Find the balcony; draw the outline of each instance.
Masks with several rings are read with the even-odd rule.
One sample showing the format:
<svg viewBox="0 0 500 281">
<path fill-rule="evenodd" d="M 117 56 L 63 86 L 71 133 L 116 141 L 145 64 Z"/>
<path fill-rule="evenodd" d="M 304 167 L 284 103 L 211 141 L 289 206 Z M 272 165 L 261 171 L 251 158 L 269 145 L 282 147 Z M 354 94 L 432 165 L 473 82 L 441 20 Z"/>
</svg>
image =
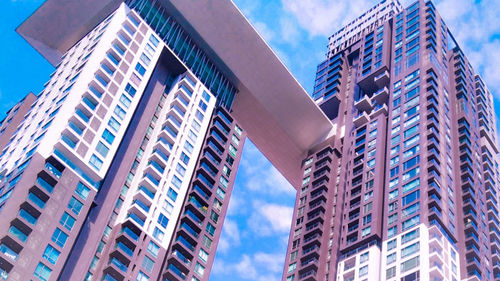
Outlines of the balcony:
<svg viewBox="0 0 500 281">
<path fill-rule="evenodd" d="M 177 267 L 173 264 L 169 264 L 167 268 L 167 270 L 168 270 L 166 274 L 167 278 L 167 280 L 169 280 L 168 277 L 170 275 L 174 278 L 176 279 L 179 278 L 183 280 L 187 279 L 186 278 L 186 274 L 183 272 Z"/>
<path fill-rule="evenodd" d="M 138 192 L 140 192 L 146 195 L 149 200 L 153 200 L 155 196 L 155 193 L 151 191 L 147 188 L 146 187 L 141 185 L 138 189 Z"/>
<path fill-rule="evenodd" d="M 129 218 L 136 223 L 142 227 L 144 226 L 145 222 L 144 220 L 140 218 L 137 214 L 133 213 L 129 213 L 127 216 L 127 218 Z"/>
<path fill-rule="evenodd" d="M 377 104 L 378 105 L 375 105 L 373 110 L 371 114 L 370 113 L 370 118 L 374 119 L 376 117 L 381 114 L 384 114 L 386 117 L 388 114 L 388 109 L 386 104 L 381 105 Z"/>
<path fill-rule="evenodd" d="M 178 242 L 184 246 L 188 249 L 192 251 L 196 250 L 195 249 L 195 246 L 184 237 L 182 235 L 178 235 L 177 239 L 174 241 Z"/>
<path fill-rule="evenodd" d="M 175 266 L 179 268 L 180 267 L 185 270 L 189 270 L 192 262 L 191 261 L 190 259 L 189 259 L 176 249 L 173 251 L 169 260 L 169 263 L 171 263 L 175 265 Z"/>
<path fill-rule="evenodd" d="M 360 127 L 364 124 L 370 121 L 370 118 L 366 112 L 362 112 L 356 116 L 354 120 L 354 124 L 356 127 Z"/>
<path fill-rule="evenodd" d="M 375 92 L 372 97 L 371 100 L 373 104 L 386 104 L 388 100 L 389 95 L 389 91 L 387 87 L 383 87 Z"/>
<path fill-rule="evenodd" d="M 131 249 L 126 245 L 122 242 L 120 241 L 115 244 L 115 249 L 119 250 L 127 255 L 127 256 L 132 257 L 134 251 Z"/>
<path fill-rule="evenodd" d="M 113 257 L 108 264 L 108 265 L 111 264 L 115 266 L 124 273 L 126 273 L 128 269 L 128 266 L 123 263 L 119 260 L 117 258 Z"/>
<path fill-rule="evenodd" d="M 130 238 L 132 243 L 134 243 L 138 241 L 139 239 L 139 234 L 136 234 L 136 232 L 132 230 L 129 226 L 124 226 L 121 231 L 120 234 L 124 235 L 124 237 L 129 238 Z M 132 226 L 135 228 L 137 227 L 134 225 L 130 225 Z"/>
<path fill-rule="evenodd" d="M 355 101 L 354 105 L 358 110 L 359 111 L 364 111 L 368 112 L 371 111 L 372 107 L 372 103 L 370 98 L 366 95 L 359 99 L 360 100 Z"/>
</svg>

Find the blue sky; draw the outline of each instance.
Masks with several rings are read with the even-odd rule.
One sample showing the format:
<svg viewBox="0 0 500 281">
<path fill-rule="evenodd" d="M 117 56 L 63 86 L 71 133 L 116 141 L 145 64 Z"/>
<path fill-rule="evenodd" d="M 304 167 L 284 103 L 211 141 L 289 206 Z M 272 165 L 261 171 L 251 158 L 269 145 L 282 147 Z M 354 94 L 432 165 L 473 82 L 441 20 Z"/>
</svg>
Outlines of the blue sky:
<svg viewBox="0 0 500 281">
<path fill-rule="evenodd" d="M 251 143 L 247 141 L 243 155 L 214 267 L 211 281 L 279 280 L 281 275 L 295 194 L 292 188 Z M 308 92 L 312 90 L 316 66 L 324 58 L 328 36 L 341 26 L 364 12 L 378 1 L 366 0 L 235 0 L 236 4 L 292 72 Z M 440 0 L 434 2 L 474 67 L 483 77 L 496 98 L 496 111 L 500 113 L 500 21 L 497 17 L 500 13 L 500 0 Z M 43 0 L 2 0 L 0 4 L 2 13 L 0 54 L 0 118 L 18 100 L 31 91 L 38 93 L 54 69 L 13 30 L 41 4 Z"/>
</svg>

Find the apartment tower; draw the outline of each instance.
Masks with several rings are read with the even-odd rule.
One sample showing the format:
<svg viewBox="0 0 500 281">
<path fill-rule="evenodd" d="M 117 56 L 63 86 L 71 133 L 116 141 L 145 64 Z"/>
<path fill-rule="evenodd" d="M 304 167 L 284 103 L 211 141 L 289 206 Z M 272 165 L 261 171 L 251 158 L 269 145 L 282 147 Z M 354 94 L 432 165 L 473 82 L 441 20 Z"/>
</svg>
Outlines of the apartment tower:
<svg viewBox="0 0 500 281">
<path fill-rule="evenodd" d="M 500 280 L 500 240 L 498 206 L 499 161 L 493 98 L 481 77 L 477 75 L 431 2 L 417 1 L 405 8 L 396 0 L 384 0 L 330 37 L 325 61 L 318 65 L 312 100 L 232 2 L 224 0 L 202 1 L 168 0 L 99 0 L 77 1 L 48 0 L 16 30 L 56 68 L 40 94 L 29 94 L 9 111 L 0 129 L 0 280 L 126 280 L 209 281 L 209 277 L 245 139 L 249 137 L 298 192 L 282 280 L 322 280 Z"/>
<path fill-rule="evenodd" d="M 338 128 L 334 137 L 315 147 L 303 161 L 303 180 L 298 192 L 282 280 L 402 280 L 500 280 L 498 205 L 498 146 L 492 96 L 482 80 L 475 72 L 432 3 L 428 1 L 417 1 L 404 8 L 396 1 L 385 0 L 330 36 L 326 61 L 318 64 L 313 99 Z"/>
</svg>

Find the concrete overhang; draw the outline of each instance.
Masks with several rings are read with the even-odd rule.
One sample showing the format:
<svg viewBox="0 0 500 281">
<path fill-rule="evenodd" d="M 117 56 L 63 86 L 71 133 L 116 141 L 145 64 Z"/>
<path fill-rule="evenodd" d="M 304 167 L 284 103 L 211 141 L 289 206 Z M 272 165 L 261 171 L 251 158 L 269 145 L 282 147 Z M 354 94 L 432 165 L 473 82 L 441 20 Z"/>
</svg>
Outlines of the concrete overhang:
<svg viewBox="0 0 500 281">
<path fill-rule="evenodd" d="M 232 2 L 225 0 L 161 0 L 160 3 L 166 7 L 197 43 L 239 90 L 233 105 L 233 115 L 252 141 L 293 186 L 298 187 L 301 181 L 301 162 L 311 147 L 332 135 L 332 123 L 311 99 L 302 87 L 267 44 Z M 18 33 L 24 38 L 52 64 L 57 64 L 63 54 L 119 6 L 122 1 L 116 0 L 48 0 L 17 28 Z"/>
</svg>

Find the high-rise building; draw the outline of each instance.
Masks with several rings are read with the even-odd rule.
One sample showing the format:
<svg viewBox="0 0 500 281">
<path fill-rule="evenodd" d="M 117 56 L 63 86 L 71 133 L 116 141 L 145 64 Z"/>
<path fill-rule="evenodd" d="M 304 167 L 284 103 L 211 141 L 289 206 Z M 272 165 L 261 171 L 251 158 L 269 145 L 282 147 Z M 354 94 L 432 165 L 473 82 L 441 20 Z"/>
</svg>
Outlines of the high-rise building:
<svg viewBox="0 0 500 281">
<path fill-rule="evenodd" d="M 417 1 L 404 8 L 396 1 L 385 0 L 380 3 L 330 37 L 326 60 L 318 64 L 313 99 L 338 128 L 335 137 L 315 147 L 303 162 L 303 181 L 298 191 L 283 276 L 283 280 L 402 280 L 500 280 L 498 206 L 499 192 L 498 148 L 492 95 L 475 72 L 432 3 L 428 1 Z"/>
<path fill-rule="evenodd" d="M 0 127 L 0 280 L 208 280 L 229 201 L 243 145 L 247 135 L 298 191 L 282 280 L 290 281 L 315 280 L 500 280 L 500 241 L 498 205 L 499 164 L 493 97 L 465 56 L 431 2 L 419 0 L 405 8 L 396 0 L 384 0 L 330 37 L 326 59 L 318 65 L 312 100 L 231 1 L 139 0 L 99 0 L 77 1 L 48 0 L 18 28 L 18 32 L 57 68 L 39 95 L 30 94 L 10 110 Z"/>
<path fill-rule="evenodd" d="M 299 181 L 300 160 L 311 145 L 330 132 L 332 125 L 231 1 L 198 2 L 141 0 L 137 1 L 72 1 L 48 0 L 18 28 L 18 32 L 56 68 L 39 95 L 30 94 L 9 111 L 0 129 L 0 280 L 208 280 L 247 132 L 263 152 L 275 163 L 291 182 Z M 317 123 L 318 127 L 302 129 L 301 122 Z M 294 114 L 304 109 L 302 117 Z"/>
</svg>

